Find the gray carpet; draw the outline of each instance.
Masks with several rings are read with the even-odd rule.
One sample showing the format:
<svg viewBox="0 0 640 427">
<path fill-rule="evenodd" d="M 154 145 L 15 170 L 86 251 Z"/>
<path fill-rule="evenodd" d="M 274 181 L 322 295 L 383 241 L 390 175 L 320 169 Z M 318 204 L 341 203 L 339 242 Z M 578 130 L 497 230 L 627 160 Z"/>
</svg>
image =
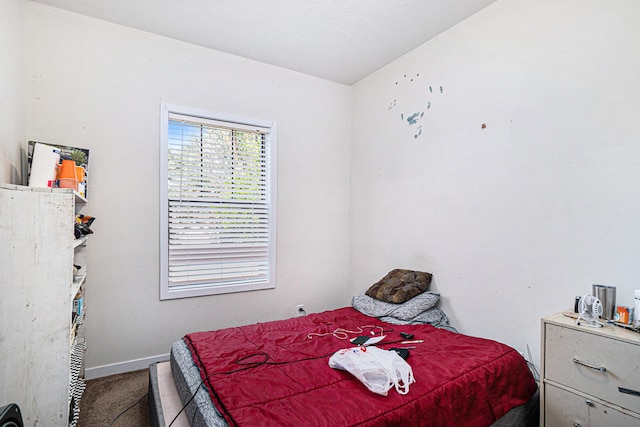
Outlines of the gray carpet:
<svg viewBox="0 0 640 427">
<path fill-rule="evenodd" d="M 151 426 L 146 395 L 148 391 L 148 369 L 136 371 L 104 377 L 86 381 L 87 386 L 80 403 L 80 414 L 78 427 L 106 427 L 112 425 L 116 427 L 143 427 Z"/>
</svg>

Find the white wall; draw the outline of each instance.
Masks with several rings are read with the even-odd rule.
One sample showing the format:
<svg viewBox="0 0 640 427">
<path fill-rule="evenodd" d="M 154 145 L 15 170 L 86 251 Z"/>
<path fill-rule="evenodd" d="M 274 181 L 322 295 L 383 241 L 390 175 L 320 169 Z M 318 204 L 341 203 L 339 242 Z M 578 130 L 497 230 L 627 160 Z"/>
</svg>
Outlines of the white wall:
<svg viewBox="0 0 640 427">
<path fill-rule="evenodd" d="M 310 312 L 339 307 L 394 267 L 414 268 L 434 272 L 433 288 L 443 293 L 442 306 L 461 332 L 503 340 L 522 351 L 528 343 L 537 356 L 539 349 L 539 317 L 571 306 L 574 296 L 588 292 L 592 283 L 617 284 L 620 303 L 631 304 L 631 290 L 637 288 L 639 240 L 638 139 L 640 132 L 634 125 L 640 111 L 639 3 L 633 0 L 598 1 L 594 0 L 502 0 L 367 78 L 352 88 L 27 2 L 24 81 L 21 50 L 1 51 L 9 60 L 7 80 L 0 80 L 0 98 L 21 104 L 19 85 L 26 84 L 26 138 L 91 148 L 90 207 L 96 218 L 90 252 L 88 369 L 166 353 L 171 342 L 187 332 L 289 317 L 302 302 Z M 160 302 L 158 298 L 158 112 L 163 102 L 277 121 L 279 138 L 278 285 L 277 290 Z M 0 36 L 19 42 L 20 1 L 2 2 Z M 0 129 L 0 180 L 6 180 L 20 159 L 5 131 Z M 425 112 L 413 126 L 405 120 L 414 112 Z M 22 140 L 19 125 L 8 133 L 11 140 Z M 24 124 L 20 105 L 8 111 Z"/>
<path fill-rule="evenodd" d="M 0 4 L 0 182 L 21 184 L 21 147 L 24 141 L 24 112 L 23 53 L 22 23 L 23 19 L 23 0 L 3 0 Z"/>
<path fill-rule="evenodd" d="M 292 317 L 301 302 L 309 313 L 346 305 L 348 270 L 348 188 L 351 127 L 350 108 L 351 88 L 308 76 L 29 2 L 26 8 L 26 49 L 28 139 L 90 148 L 89 214 L 96 217 L 90 247 L 87 297 L 88 335 L 87 368 L 92 368 L 168 353 L 171 343 L 190 332 Z M 277 289 L 159 302 L 159 115 L 161 102 L 275 121 L 278 126 L 278 231 Z"/>
<path fill-rule="evenodd" d="M 460 332 L 502 340 L 522 351 L 528 344 L 538 361 L 540 317 L 572 307 L 575 296 L 590 292 L 593 282 L 618 286 L 618 304 L 632 305 L 633 288 L 640 288 L 640 129 L 637 125 L 640 109 L 640 2 L 629 0 L 602 1 L 598 0 L 502 0 L 356 84 L 353 123 L 351 223 L 351 292 L 360 292 L 395 266 L 434 272 L 433 288 L 442 293 L 442 306 Z M 414 126 L 405 119 L 415 112 L 425 112 Z"/>
</svg>

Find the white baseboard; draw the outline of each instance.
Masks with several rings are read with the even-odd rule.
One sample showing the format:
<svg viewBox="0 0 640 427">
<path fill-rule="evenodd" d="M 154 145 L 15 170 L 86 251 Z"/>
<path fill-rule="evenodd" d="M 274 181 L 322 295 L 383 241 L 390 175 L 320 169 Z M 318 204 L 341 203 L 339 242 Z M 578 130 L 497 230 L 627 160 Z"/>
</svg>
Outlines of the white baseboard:
<svg viewBox="0 0 640 427">
<path fill-rule="evenodd" d="M 92 368 L 87 368 L 85 371 L 85 379 L 87 380 L 123 373 L 143 369 L 147 369 L 152 363 L 169 361 L 169 354 L 163 354 L 165 355 L 160 355 L 113 364 L 100 366 Z"/>
</svg>

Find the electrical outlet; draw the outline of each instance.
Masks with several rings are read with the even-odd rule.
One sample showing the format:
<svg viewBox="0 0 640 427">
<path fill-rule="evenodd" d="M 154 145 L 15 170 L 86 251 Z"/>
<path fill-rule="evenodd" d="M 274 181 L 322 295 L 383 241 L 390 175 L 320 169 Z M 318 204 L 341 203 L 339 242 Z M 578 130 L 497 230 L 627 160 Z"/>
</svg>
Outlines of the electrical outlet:
<svg viewBox="0 0 640 427">
<path fill-rule="evenodd" d="M 298 317 L 307 315 L 304 309 L 304 304 L 298 304 L 297 307 L 297 312 L 296 312 Z"/>
</svg>

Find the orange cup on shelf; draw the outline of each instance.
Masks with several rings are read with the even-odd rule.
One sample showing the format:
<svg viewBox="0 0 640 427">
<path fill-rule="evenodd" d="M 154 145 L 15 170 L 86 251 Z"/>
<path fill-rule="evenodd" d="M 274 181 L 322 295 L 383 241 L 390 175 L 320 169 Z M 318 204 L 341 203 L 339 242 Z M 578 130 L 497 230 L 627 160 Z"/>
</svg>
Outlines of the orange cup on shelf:
<svg viewBox="0 0 640 427">
<path fill-rule="evenodd" d="M 85 170 L 84 168 L 80 166 L 76 166 L 76 175 L 78 183 L 80 183 L 84 181 L 85 175 Z"/>
<path fill-rule="evenodd" d="M 76 179 L 77 179 L 76 172 L 76 166 L 75 161 L 71 160 L 62 160 L 62 163 L 60 167 L 59 178 Z"/>
<path fill-rule="evenodd" d="M 78 181 L 76 173 L 76 166 L 75 161 L 71 160 L 63 160 L 60 166 L 59 171 L 59 180 L 58 180 L 60 188 L 72 188 L 77 191 L 77 187 Z"/>
</svg>

